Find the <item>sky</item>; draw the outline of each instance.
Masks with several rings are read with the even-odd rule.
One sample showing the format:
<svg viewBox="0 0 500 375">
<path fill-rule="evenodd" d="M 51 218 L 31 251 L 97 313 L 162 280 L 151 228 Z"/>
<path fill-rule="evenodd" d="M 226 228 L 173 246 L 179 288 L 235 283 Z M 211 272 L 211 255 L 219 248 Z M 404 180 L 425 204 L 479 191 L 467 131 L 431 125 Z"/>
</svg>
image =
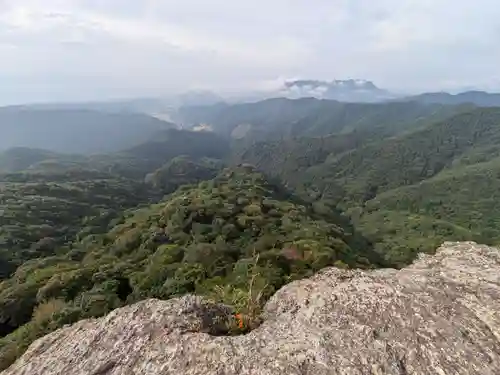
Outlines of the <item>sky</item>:
<svg viewBox="0 0 500 375">
<path fill-rule="evenodd" d="M 399 92 L 414 92 L 471 89 L 500 90 L 500 3 L 496 0 L 241 0 L 0 0 L 0 103 L 96 100 L 125 97 L 162 96 L 194 89 L 210 89 L 224 93 L 275 88 L 285 80 L 297 78 L 330 80 L 351 78 L 372 80 L 377 86 Z"/>
</svg>

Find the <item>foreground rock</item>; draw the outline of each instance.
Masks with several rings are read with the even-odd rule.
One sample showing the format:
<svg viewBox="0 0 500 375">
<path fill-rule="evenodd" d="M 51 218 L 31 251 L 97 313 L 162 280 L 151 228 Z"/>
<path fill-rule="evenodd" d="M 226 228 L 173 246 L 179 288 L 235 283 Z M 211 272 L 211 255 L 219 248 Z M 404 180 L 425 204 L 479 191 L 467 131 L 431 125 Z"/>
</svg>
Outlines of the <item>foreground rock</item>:
<svg viewBox="0 0 500 375">
<path fill-rule="evenodd" d="M 250 375 L 285 374 L 296 375 L 351 374 L 482 374 L 500 374 L 500 252 L 496 249 L 469 243 L 447 243 L 433 256 L 424 256 L 412 266 L 400 271 L 387 269 L 368 272 L 327 269 L 311 278 L 293 283 L 281 289 L 266 305 L 265 320 L 262 326 L 245 336 L 231 337 L 213 336 L 221 331 L 216 323 L 219 317 L 230 313 L 226 307 L 211 304 L 193 296 L 167 301 L 151 300 L 117 310 L 102 319 L 83 321 L 49 335 L 35 342 L 24 356 L 2 374 L 9 375 L 62 375 L 189 374 L 218 375 L 227 374 Z"/>
</svg>

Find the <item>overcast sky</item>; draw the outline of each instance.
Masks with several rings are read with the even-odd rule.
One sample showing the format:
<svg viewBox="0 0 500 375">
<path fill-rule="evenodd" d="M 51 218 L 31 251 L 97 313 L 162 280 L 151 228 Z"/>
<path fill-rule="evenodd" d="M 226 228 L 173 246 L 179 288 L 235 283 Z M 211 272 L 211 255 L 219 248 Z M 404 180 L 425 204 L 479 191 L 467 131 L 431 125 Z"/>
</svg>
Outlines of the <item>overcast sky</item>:
<svg viewBox="0 0 500 375">
<path fill-rule="evenodd" d="M 39 101 L 97 99 L 116 97 L 161 95 L 196 88 L 210 88 L 223 91 L 271 87 L 288 78 L 340 79 L 361 78 L 372 80 L 380 87 L 401 91 L 415 91 L 472 88 L 500 90 L 500 4 L 498 0 L 147 0 L 0 0 L 0 103 Z"/>
</svg>

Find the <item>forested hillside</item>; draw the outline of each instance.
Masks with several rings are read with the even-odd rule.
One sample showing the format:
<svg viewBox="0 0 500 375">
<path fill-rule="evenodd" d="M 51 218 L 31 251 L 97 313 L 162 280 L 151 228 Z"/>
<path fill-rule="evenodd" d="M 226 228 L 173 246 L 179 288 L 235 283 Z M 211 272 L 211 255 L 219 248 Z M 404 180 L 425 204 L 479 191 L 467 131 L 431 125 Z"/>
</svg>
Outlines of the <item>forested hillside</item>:
<svg viewBox="0 0 500 375">
<path fill-rule="evenodd" d="M 408 237 L 403 240 L 394 241 L 387 238 L 388 242 L 385 246 L 387 251 L 403 253 L 407 251 L 410 240 L 420 242 L 420 249 L 430 240 L 423 241 L 419 232 L 410 228 L 425 222 L 433 224 L 426 229 L 427 236 L 433 236 L 436 243 L 452 237 L 459 240 L 472 239 L 482 243 L 500 244 L 500 216 L 498 215 L 500 198 L 500 157 L 487 162 L 464 166 L 460 166 L 446 170 L 434 177 L 417 184 L 392 190 L 381 194 L 367 204 L 365 210 L 366 214 L 362 218 L 367 229 L 380 234 L 388 228 L 395 229 L 398 222 L 407 226 L 410 230 L 405 230 Z M 387 220 L 397 214 L 401 216 L 399 220 Z M 382 221 L 381 214 L 385 217 Z"/>
<path fill-rule="evenodd" d="M 368 104 L 349 104 L 311 99 L 275 99 L 258 103 L 185 109 L 195 122 L 211 122 L 215 131 L 159 130 L 144 140 L 140 121 L 128 124 L 142 134 L 135 142 L 114 152 L 87 155 L 19 146 L 0 152 L 0 368 L 10 365 L 36 338 L 78 319 L 103 315 L 114 308 L 149 297 L 165 298 L 194 292 L 232 305 L 246 322 L 228 325 L 222 334 L 242 334 L 259 324 L 259 309 L 268 297 L 283 284 L 311 274 L 326 266 L 371 268 L 384 266 L 401 267 L 411 262 L 419 252 L 433 252 L 444 240 L 476 240 L 487 243 L 500 243 L 499 189 L 500 185 L 500 109 L 406 103 Z M 42 121 L 42 129 L 53 129 Z"/>
<path fill-rule="evenodd" d="M 187 156 L 183 155 L 174 158 L 145 177 L 146 183 L 160 190 L 165 193 L 170 193 L 174 191 L 180 186 L 194 183 L 214 178 L 223 167 L 224 163 L 220 160 L 206 157 L 199 159 L 193 159 Z"/>
<path fill-rule="evenodd" d="M 458 114 L 438 123 L 432 123 L 400 135 L 376 140 L 370 133 L 362 132 L 330 137 L 257 143 L 239 155 L 238 160 L 254 164 L 269 174 L 278 176 L 307 199 L 329 202 L 347 211 L 356 225 L 375 243 L 378 251 L 393 262 L 403 265 L 412 260 L 418 251 L 429 251 L 444 240 L 453 239 L 461 240 L 472 239 L 488 243 L 498 243 L 496 204 L 491 203 L 495 198 L 499 177 L 496 171 L 500 149 L 500 108 L 482 108 Z"/>
<path fill-rule="evenodd" d="M 33 109 L 26 107 L 2 107 L 0 111 L 0 150 L 16 147 L 34 148 L 67 153 L 82 153 L 86 154 L 118 151 L 135 145 L 153 138 L 157 132 L 173 127 L 174 125 L 143 114 L 125 113 L 108 113 L 88 110 L 68 109 Z"/>
<path fill-rule="evenodd" d="M 466 110 L 471 106 L 446 106 L 439 104 L 424 104 L 416 102 L 398 102 L 382 104 L 356 103 L 342 103 L 337 101 L 308 98 L 294 100 L 278 98 L 252 103 L 231 105 L 223 104 L 201 107 L 183 107 L 179 112 L 180 120 L 184 125 L 191 126 L 202 124 L 209 125 L 215 132 L 235 138 L 247 137 L 254 140 L 280 139 L 284 137 L 309 136 L 323 136 L 336 133 L 343 133 L 355 130 L 370 130 L 377 129 L 380 133 L 388 135 L 401 132 L 409 128 L 413 128 L 425 123 L 441 120 L 455 113 Z"/>
<path fill-rule="evenodd" d="M 5 278 L 26 260 L 46 256 L 65 251 L 65 247 L 90 233 L 99 233 L 106 229 L 110 221 L 120 215 L 124 210 L 159 197 L 159 193 L 138 182 L 132 180 L 112 178 L 81 179 L 76 181 L 59 182 L 55 181 L 39 182 L 3 182 L 0 187 L 0 229 L 0 277 Z"/>
<path fill-rule="evenodd" d="M 229 156 L 230 148 L 229 141 L 211 132 L 196 132 L 181 130 L 170 129 L 156 134 L 154 138 L 149 141 L 125 150 L 120 155 L 137 158 L 143 160 L 149 163 L 143 168 L 159 167 L 164 163 L 158 163 L 162 161 L 167 161 L 181 155 L 196 158 L 200 158 L 205 157 L 219 159 L 224 159 Z"/>
<path fill-rule="evenodd" d="M 494 108 L 476 110 L 451 117 L 444 121 L 408 135 L 388 139 L 358 148 L 346 154 L 328 161 L 325 169 L 348 190 L 346 198 L 361 201 L 373 194 L 401 186 L 413 184 L 426 179 L 435 175 L 445 168 L 464 162 L 471 157 L 480 158 L 490 158 L 499 155 L 500 147 L 500 109 Z"/>
<path fill-rule="evenodd" d="M 223 170 L 215 179 L 203 182 L 196 186 L 183 188 L 159 203 L 141 209 L 124 212 L 119 220 L 115 220 L 106 233 L 83 237 L 65 252 L 48 251 L 44 258 L 31 260 L 19 268 L 11 278 L 0 284 L 0 317 L 4 333 L 15 330 L 0 341 L 0 363 L 5 366 L 18 356 L 34 339 L 63 325 L 86 317 L 100 316 L 121 305 L 147 297 L 166 298 L 187 293 L 203 294 L 236 306 L 252 320 L 255 314 L 261 303 L 278 288 L 291 280 L 309 275 L 328 265 L 343 267 L 369 267 L 382 265 L 382 260 L 372 249 L 371 245 L 333 211 L 319 210 L 300 201 L 283 188 L 268 181 L 249 166 Z M 256 300 L 248 305 L 247 293 L 255 293 Z"/>
<path fill-rule="evenodd" d="M 229 151 L 228 144 L 213 134 L 169 130 L 164 133 L 159 133 L 155 140 L 115 154 L 95 156 L 66 155 L 42 150 L 22 148 L 9 149 L 0 155 L 0 277 L 5 278 L 26 260 L 67 251 L 68 246 L 89 234 L 106 232 L 109 223 L 126 209 L 157 201 L 165 194 L 175 191 L 179 186 L 213 178 L 222 167 L 220 159 L 225 158 Z"/>
<path fill-rule="evenodd" d="M 139 142 L 130 147 L 112 153 L 88 155 L 59 153 L 51 151 L 21 147 L 12 148 L 0 153 L 0 175 L 22 172 L 22 175 L 29 175 L 30 180 L 36 176 L 43 179 L 52 178 L 67 178 L 66 174 L 89 172 L 111 174 L 115 176 L 136 178 L 141 179 L 148 173 L 160 167 L 166 162 L 178 156 L 185 156 L 195 159 L 206 157 L 217 159 L 226 159 L 230 152 L 229 142 L 216 134 L 208 132 L 195 132 L 183 130 L 169 129 L 154 133 L 154 137 L 144 142 Z"/>
</svg>

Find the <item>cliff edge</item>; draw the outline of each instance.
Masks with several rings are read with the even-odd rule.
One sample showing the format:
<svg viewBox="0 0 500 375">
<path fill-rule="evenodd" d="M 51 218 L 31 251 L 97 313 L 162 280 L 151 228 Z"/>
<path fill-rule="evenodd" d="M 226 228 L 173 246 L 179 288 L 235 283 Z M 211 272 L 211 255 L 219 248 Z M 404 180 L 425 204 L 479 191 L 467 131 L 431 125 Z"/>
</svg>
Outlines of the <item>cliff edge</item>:
<svg viewBox="0 0 500 375">
<path fill-rule="evenodd" d="M 150 300 L 116 310 L 103 318 L 83 321 L 59 330 L 36 341 L 20 359 L 2 374 L 7 375 L 144 375 L 148 374 L 259 375 L 282 374 L 299 375 L 362 374 L 389 374 L 393 375 L 426 374 L 500 374 L 500 253 L 499 249 L 468 243 L 445 243 L 434 256 L 422 256 L 411 266 L 402 270 L 385 269 L 370 271 L 326 269 L 311 278 L 291 283 L 277 292 L 265 306 L 264 324 L 244 336 L 218 336 L 220 318 L 232 314 L 229 308 L 191 296 L 166 301 Z"/>
</svg>

